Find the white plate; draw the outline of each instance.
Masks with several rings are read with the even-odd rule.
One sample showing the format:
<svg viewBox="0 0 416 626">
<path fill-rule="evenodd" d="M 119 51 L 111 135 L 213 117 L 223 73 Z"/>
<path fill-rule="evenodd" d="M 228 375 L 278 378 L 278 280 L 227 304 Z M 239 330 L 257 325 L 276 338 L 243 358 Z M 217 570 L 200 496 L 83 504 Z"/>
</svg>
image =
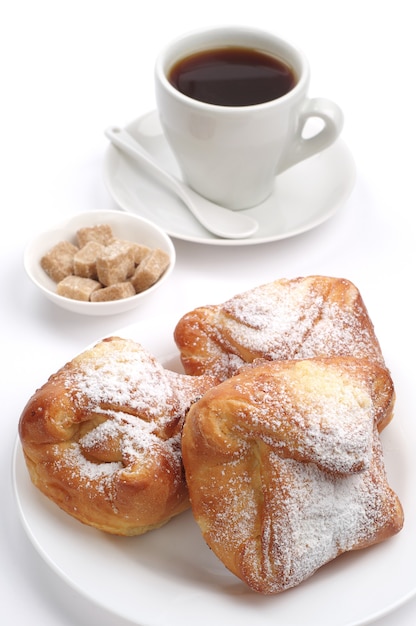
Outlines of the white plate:
<svg viewBox="0 0 416 626">
<path fill-rule="evenodd" d="M 343 204 L 349 196 L 355 183 L 355 164 L 343 140 L 338 140 L 333 146 L 293 167 L 277 178 L 272 195 L 262 205 L 243 211 L 259 220 L 259 230 L 252 237 L 239 240 L 221 239 L 205 230 L 190 213 L 178 198 L 162 187 L 140 169 L 133 159 L 110 144 L 106 153 L 104 163 L 104 177 L 108 190 L 118 205 L 124 210 L 138 214 L 153 221 L 171 236 L 183 240 L 204 244 L 228 246 L 250 245 L 274 241 L 294 236 L 316 227 L 331 217 Z M 163 134 L 157 113 L 152 111 L 129 124 L 126 128 L 153 156 L 161 166 L 180 178 L 179 168 Z"/>
<path fill-rule="evenodd" d="M 148 626 L 180 626 L 184 624 L 246 626 L 354 626 L 366 624 L 391 611 L 412 596 L 416 590 L 416 543 L 413 536 L 416 523 L 416 502 L 412 477 L 416 439 L 416 425 L 405 409 L 406 381 L 401 380 L 395 418 L 382 435 L 390 483 L 400 496 L 406 517 L 404 529 L 395 537 L 369 549 L 344 555 L 322 568 L 308 580 L 293 589 L 273 597 L 264 597 L 252 591 L 225 569 L 205 544 L 189 510 L 162 528 L 137 538 L 122 538 L 104 534 L 81 524 L 63 512 L 39 492 L 30 482 L 19 443 L 16 444 L 13 469 L 15 491 L 22 521 L 29 537 L 45 561 L 75 589 L 117 616 Z M 171 319 L 162 318 L 130 326 L 115 333 L 139 341 L 168 367 L 180 371 L 179 361 L 172 337 L 173 323 Z M 412 392 L 410 379 L 408 385 L 409 400 Z"/>
</svg>

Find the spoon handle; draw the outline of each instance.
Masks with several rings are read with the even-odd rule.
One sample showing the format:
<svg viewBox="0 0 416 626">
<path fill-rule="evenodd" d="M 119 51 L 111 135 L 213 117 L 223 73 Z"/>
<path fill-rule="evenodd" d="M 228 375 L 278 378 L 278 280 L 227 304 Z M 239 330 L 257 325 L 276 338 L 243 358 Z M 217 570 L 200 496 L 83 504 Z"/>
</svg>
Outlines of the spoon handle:
<svg viewBox="0 0 416 626">
<path fill-rule="evenodd" d="M 174 176 L 160 167 L 142 145 L 131 136 L 129 132 L 119 127 L 114 126 L 106 129 L 105 134 L 114 145 L 140 162 L 143 167 L 158 181 L 175 193 L 186 205 L 203 226 L 212 233 L 223 238 L 243 238 L 251 236 L 258 228 L 257 222 L 249 216 L 237 213 L 211 202 L 200 196 Z"/>
<path fill-rule="evenodd" d="M 114 126 L 106 129 L 105 134 L 111 141 L 115 145 L 134 158 L 139 159 L 142 165 L 145 166 L 149 173 L 166 187 L 168 187 L 178 195 L 182 199 L 187 202 L 186 190 L 180 180 L 176 178 L 168 172 L 162 169 L 156 164 L 151 156 L 140 143 L 133 138 L 130 133 L 119 127 Z"/>
</svg>

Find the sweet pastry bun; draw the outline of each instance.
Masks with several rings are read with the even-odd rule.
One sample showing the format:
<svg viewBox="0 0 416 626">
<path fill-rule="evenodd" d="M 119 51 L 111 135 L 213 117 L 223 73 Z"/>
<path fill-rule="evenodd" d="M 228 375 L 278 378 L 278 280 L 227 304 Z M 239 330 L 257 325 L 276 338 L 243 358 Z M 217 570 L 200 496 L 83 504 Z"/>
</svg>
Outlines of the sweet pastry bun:
<svg viewBox="0 0 416 626">
<path fill-rule="evenodd" d="M 351 356 L 370 359 L 380 364 L 384 364 L 383 356 L 368 313 L 358 289 L 347 279 L 320 276 L 311 276 L 291 279 L 280 279 L 237 295 L 222 304 L 203 306 L 187 313 L 177 323 L 174 334 L 185 372 L 191 375 L 199 375 L 209 372 L 224 380 L 234 374 L 241 366 L 258 358 L 270 360 L 303 359 L 316 357 Z"/>
<path fill-rule="evenodd" d="M 188 493 L 184 477 L 181 454 L 181 435 L 184 417 L 189 407 L 214 383 L 210 376 L 192 377 L 167 370 L 137 343 L 126 339 L 111 337 L 100 342 L 65 365 L 36 391 L 23 410 L 19 424 L 19 433 L 27 466 L 32 482 L 49 498 L 70 515 L 84 523 L 106 532 L 121 535 L 138 535 L 159 526 L 189 507 Z"/>
<path fill-rule="evenodd" d="M 302 360 L 263 362 L 247 366 L 234 376 L 208 391 L 188 412 L 183 430 L 182 451 L 193 514 L 208 545 L 228 569 L 255 591 L 265 594 L 276 594 L 297 585 L 312 575 L 316 570 L 342 553 L 367 547 L 387 539 L 399 531 L 403 524 L 403 511 L 398 498 L 387 481 L 377 424 L 386 420 L 394 399 L 393 385 L 386 369 L 370 361 L 348 357 L 333 357 Z"/>
</svg>

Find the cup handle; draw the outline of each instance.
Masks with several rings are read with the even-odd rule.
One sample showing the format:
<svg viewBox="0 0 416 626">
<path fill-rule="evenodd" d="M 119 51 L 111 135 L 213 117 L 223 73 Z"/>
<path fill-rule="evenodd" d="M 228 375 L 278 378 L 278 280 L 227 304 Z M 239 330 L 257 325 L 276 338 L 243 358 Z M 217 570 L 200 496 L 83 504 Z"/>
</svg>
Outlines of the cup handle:
<svg viewBox="0 0 416 626">
<path fill-rule="evenodd" d="M 300 111 L 296 136 L 286 156 L 279 165 L 278 170 L 278 174 L 299 162 L 323 150 L 333 144 L 340 134 L 343 126 L 343 114 L 339 106 L 330 100 L 323 98 L 315 98 L 311 99 L 306 99 Z M 309 137 L 304 137 L 304 132 L 306 124 L 308 120 L 316 118 L 322 120 L 323 126 L 317 133 Z"/>
</svg>

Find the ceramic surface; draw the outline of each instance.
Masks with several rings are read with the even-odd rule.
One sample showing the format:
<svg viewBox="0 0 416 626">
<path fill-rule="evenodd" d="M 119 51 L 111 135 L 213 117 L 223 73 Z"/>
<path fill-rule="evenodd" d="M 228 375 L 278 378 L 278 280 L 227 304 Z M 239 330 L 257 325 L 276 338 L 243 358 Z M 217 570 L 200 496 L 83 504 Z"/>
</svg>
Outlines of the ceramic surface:
<svg viewBox="0 0 416 626">
<path fill-rule="evenodd" d="M 218 238 L 205 230 L 189 212 L 177 197 L 159 185 L 138 166 L 134 159 L 124 154 L 111 145 L 107 149 L 104 162 L 104 177 L 107 188 L 118 205 L 123 209 L 151 220 L 173 237 L 202 244 L 220 246 L 244 246 L 276 241 L 300 234 L 318 226 L 335 214 L 347 200 L 354 186 L 356 174 L 354 161 L 348 148 L 342 140 L 337 140 L 333 146 L 293 167 L 275 179 L 273 192 L 267 200 L 258 206 L 242 212 L 253 216 L 259 223 L 259 230 L 250 238 L 234 240 Z M 153 111 L 144 115 L 128 124 L 127 129 L 145 148 L 161 166 L 174 175 L 181 177 L 178 166 L 163 133 L 157 112 Z"/>
</svg>

